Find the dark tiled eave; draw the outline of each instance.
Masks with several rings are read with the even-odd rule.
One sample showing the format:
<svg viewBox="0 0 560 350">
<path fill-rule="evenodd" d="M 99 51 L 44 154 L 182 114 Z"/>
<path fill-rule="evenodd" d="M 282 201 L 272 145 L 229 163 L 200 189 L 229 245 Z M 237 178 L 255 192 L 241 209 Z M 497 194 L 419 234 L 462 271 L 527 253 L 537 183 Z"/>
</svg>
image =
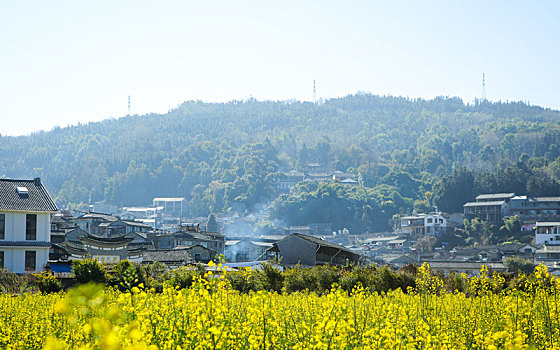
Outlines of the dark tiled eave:
<svg viewBox="0 0 560 350">
<path fill-rule="evenodd" d="M 51 243 L 50 242 L 42 241 L 0 241 L 0 246 L 7 247 L 51 247 Z"/>
</svg>

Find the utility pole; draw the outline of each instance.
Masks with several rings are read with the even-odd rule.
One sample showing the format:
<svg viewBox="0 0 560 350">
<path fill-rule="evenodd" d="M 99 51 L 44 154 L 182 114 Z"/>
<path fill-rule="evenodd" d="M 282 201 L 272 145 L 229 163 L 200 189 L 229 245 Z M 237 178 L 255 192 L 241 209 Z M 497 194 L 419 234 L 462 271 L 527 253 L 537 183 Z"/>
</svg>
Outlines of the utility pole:
<svg viewBox="0 0 560 350">
<path fill-rule="evenodd" d="M 313 104 L 316 104 L 317 103 L 316 94 L 316 87 L 315 80 L 313 80 Z"/>
<path fill-rule="evenodd" d="M 130 116 L 131 114 L 131 103 L 130 94 L 128 97 L 128 114 L 126 115 Z"/>
<path fill-rule="evenodd" d="M 483 73 L 482 80 L 482 88 L 481 99 L 482 101 L 486 101 L 486 90 L 485 77 L 485 73 Z"/>
</svg>

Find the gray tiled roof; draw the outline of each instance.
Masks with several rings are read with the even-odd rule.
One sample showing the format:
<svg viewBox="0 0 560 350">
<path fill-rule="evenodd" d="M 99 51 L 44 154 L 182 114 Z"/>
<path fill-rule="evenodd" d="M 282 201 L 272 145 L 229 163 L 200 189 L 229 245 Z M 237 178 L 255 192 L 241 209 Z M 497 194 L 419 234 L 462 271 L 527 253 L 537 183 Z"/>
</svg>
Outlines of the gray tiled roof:
<svg viewBox="0 0 560 350">
<path fill-rule="evenodd" d="M 528 201 L 531 202 L 547 202 L 556 201 L 560 201 L 560 197 L 535 197 L 531 198 L 528 198 Z"/>
<path fill-rule="evenodd" d="M 467 207 L 475 207 L 494 206 L 500 206 L 504 204 L 506 202 L 504 201 L 490 201 L 486 202 L 468 202 L 462 206 Z"/>
<path fill-rule="evenodd" d="M 89 212 L 75 219 L 75 220 L 86 219 L 101 219 L 107 221 L 116 221 L 119 219 L 111 215 L 99 213 L 91 212 Z"/>
<path fill-rule="evenodd" d="M 472 269 L 479 270 L 484 265 L 494 270 L 505 270 L 506 268 L 504 264 L 500 262 L 468 262 L 446 261 L 428 261 L 430 268 L 434 270 L 443 269 L 452 269 L 463 270 Z"/>
<path fill-rule="evenodd" d="M 560 226 L 560 222 L 536 222 L 535 225 L 535 227 L 541 227 L 556 226 Z"/>
<path fill-rule="evenodd" d="M 491 199 L 495 199 L 510 198 L 516 195 L 514 194 L 516 193 L 495 193 L 491 194 L 481 194 L 476 197 L 476 200 Z"/>
<path fill-rule="evenodd" d="M 560 246 L 554 245 L 546 245 L 542 248 L 536 251 L 537 254 L 542 253 L 559 253 L 560 251 Z"/>
<path fill-rule="evenodd" d="M 156 261 L 164 263 L 181 263 L 185 264 L 194 262 L 192 256 L 187 249 L 174 249 L 172 250 L 148 250 L 144 252 L 143 258 L 143 262 L 147 263 L 150 262 L 156 262 Z"/>
<path fill-rule="evenodd" d="M 320 238 L 303 234 L 299 233 L 293 233 L 292 235 L 303 239 L 316 244 L 320 246 L 334 248 L 339 249 L 346 252 L 351 254 L 358 255 L 346 248 L 327 241 Z"/>
<path fill-rule="evenodd" d="M 80 238 L 80 241 L 85 242 L 98 244 L 103 245 L 123 245 L 129 243 L 134 239 L 123 236 L 103 237 L 90 234 L 88 234 L 85 236 Z"/>
<path fill-rule="evenodd" d="M 21 211 L 37 211 L 56 212 L 58 209 L 48 192 L 42 184 L 40 179 L 39 178 L 32 180 L 0 179 L 0 210 Z M 25 187 L 28 191 L 27 195 L 18 194 L 17 187 Z"/>
<path fill-rule="evenodd" d="M 149 225 L 139 221 L 121 220 L 125 223 L 130 226 L 135 226 L 140 227 L 151 228 L 153 227 Z"/>
<path fill-rule="evenodd" d="M 50 247 L 51 243 L 50 242 L 42 241 L 0 241 L 0 246 L 21 247 L 21 246 L 34 247 Z"/>
</svg>

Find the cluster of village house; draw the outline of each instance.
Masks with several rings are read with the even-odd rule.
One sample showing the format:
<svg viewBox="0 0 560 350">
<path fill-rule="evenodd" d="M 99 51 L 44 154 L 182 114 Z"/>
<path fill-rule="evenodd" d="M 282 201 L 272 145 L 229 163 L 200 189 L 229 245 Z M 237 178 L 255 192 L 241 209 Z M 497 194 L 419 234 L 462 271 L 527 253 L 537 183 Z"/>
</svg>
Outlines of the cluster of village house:
<svg viewBox="0 0 560 350">
<path fill-rule="evenodd" d="M 356 186 L 360 183 L 356 179 L 354 174 L 337 170 L 333 172 L 324 171 L 324 169 L 318 164 L 310 164 L 302 171 L 293 170 L 282 173 L 284 175 L 277 181 L 277 188 L 284 190 L 288 190 L 300 182 L 309 181 L 336 182 L 346 186 Z"/>
<path fill-rule="evenodd" d="M 509 193 L 479 194 L 474 202 L 465 203 L 463 215 L 445 215 L 439 212 L 400 217 L 400 229 L 396 235 L 384 235 L 365 239 L 370 248 L 367 253 L 375 260 L 380 260 L 392 265 L 398 266 L 410 262 L 429 262 L 432 268 L 448 271 L 474 272 L 484 264 L 498 271 L 507 269 L 503 263 L 505 258 L 515 256 L 547 265 L 553 273 L 560 274 L 560 197 L 531 197 Z M 503 220 L 517 216 L 521 223 L 521 230 L 534 233 L 534 242 L 530 244 L 511 243 L 507 244 L 481 246 L 466 248 L 456 248 L 449 250 L 443 245 L 431 251 L 423 252 L 412 248 L 413 237 L 432 236 L 440 236 L 461 225 L 463 219 L 471 220 L 476 218 L 498 225 L 503 225 Z"/>
<path fill-rule="evenodd" d="M 18 273 L 35 272 L 47 269 L 56 274 L 64 275 L 70 272 L 72 259 L 94 258 L 105 263 L 115 263 L 124 259 L 144 263 L 161 262 L 171 267 L 176 267 L 194 263 L 206 263 L 223 254 L 231 267 L 251 266 L 270 259 L 279 259 L 284 266 L 314 266 L 324 264 L 339 265 L 352 264 L 384 263 L 397 268 L 409 263 L 419 264 L 427 260 L 434 269 L 475 273 L 485 264 L 497 272 L 505 270 L 503 259 L 509 256 L 518 256 L 548 264 L 553 272 L 557 269 L 556 263 L 560 261 L 560 222 L 553 221 L 560 215 L 560 198 L 516 196 L 512 193 L 479 195 L 474 202 L 464 204 L 464 217 L 471 219 L 475 217 L 496 223 L 516 214 L 522 221 L 524 230 L 535 230 L 535 244 L 508 244 L 447 250 L 444 245 L 429 251 L 422 251 L 412 246 L 419 237 L 432 236 L 437 237 L 453 229 L 463 216 L 455 217 L 437 212 L 401 217 L 399 229 L 392 233 L 354 235 L 345 229 L 333 232 L 331 224 L 319 223 L 278 229 L 271 235 L 257 237 L 244 231 L 243 220 L 250 220 L 239 216 L 219 218 L 220 225 L 228 227 L 229 233 L 210 232 L 201 224 L 183 221 L 184 198 L 154 198 L 152 205 L 144 207 L 125 207 L 116 215 L 116 208 L 97 204 L 88 212 L 59 211 L 40 179 L 29 180 L 0 179 L 0 266 Z M 345 181 L 339 178 L 332 181 Z"/>
<path fill-rule="evenodd" d="M 68 211 L 60 211 L 39 178 L 31 180 L 0 179 L 0 266 L 17 273 L 36 272 L 46 269 L 59 274 L 69 273 L 71 268 L 70 262 L 76 259 L 93 258 L 106 263 L 115 263 L 123 259 L 143 263 L 162 262 L 173 268 L 194 263 L 206 263 L 224 254 L 229 261 L 243 263 L 279 258 L 286 264 L 312 266 L 325 263 L 342 265 L 350 261 L 357 263 L 361 256 L 343 247 L 310 235 L 295 233 L 281 237 L 252 238 L 234 237 L 231 241 L 218 232 L 209 232 L 200 224 L 182 222 L 181 215 L 184 198 L 155 198 L 151 207 L 141 208 L 126 208 L 119 217 L 110 213 L 88 212 L 75 215 Z M 312 231 L 318 235 L 331 225 L 312 225 Z M 159 211 L 169 214 L 158 223 L 162 228 L 155 229 Z M 146 217 L 143 221 L 137 220 L 135 216 Z"/>
</svg>

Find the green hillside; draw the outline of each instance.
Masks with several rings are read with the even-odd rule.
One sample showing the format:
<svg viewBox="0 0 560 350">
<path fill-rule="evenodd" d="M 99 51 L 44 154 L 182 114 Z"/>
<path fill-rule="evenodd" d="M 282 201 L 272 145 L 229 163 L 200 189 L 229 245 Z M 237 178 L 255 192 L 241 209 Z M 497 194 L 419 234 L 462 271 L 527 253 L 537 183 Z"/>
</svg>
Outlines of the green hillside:
<svg viewBox="0 0 560 350">
<path fill-rule="evenodd" d="M 329 100 L 319 105 L 304 102 L 238 101 L 223 103 L 186 102 L 166 114 L 132 116 L 52 130 L 19 137 L 0 137 L 0 176 L 19 178 L 41 177 L 60 206 L 76 206 L 101 201 L 118 205 L 145 205 L 157 196 L 185 196 L 189 202 L 189 216 L 201 216 L 234 208 L 251 209 L 256 203 L 272 201 L 272 215 L 291 224 L 332 221 L 334 229 L 343 226 L 359 231 L 388 229 L 393 214 L 409 212 L 415 207 L 427 211 L 435 206 L 444 211 L 460 211 L 463 202 L 482 192 L 507 191 L 537 195 L 560 195 L 560 123 L 560 112 L 520 103 L 492 103 L 484 101 L 468 105 L 457 98 L 411 99 L 360 94 Z M 325 164 L 328 169 L 353 172 L 361 185 L 351 188 L 336 184 L 308 183 L 297 187 L 290 194 L 280 194 L 275 185 L 282 172 L 316 162 Z"/>
</svg>

